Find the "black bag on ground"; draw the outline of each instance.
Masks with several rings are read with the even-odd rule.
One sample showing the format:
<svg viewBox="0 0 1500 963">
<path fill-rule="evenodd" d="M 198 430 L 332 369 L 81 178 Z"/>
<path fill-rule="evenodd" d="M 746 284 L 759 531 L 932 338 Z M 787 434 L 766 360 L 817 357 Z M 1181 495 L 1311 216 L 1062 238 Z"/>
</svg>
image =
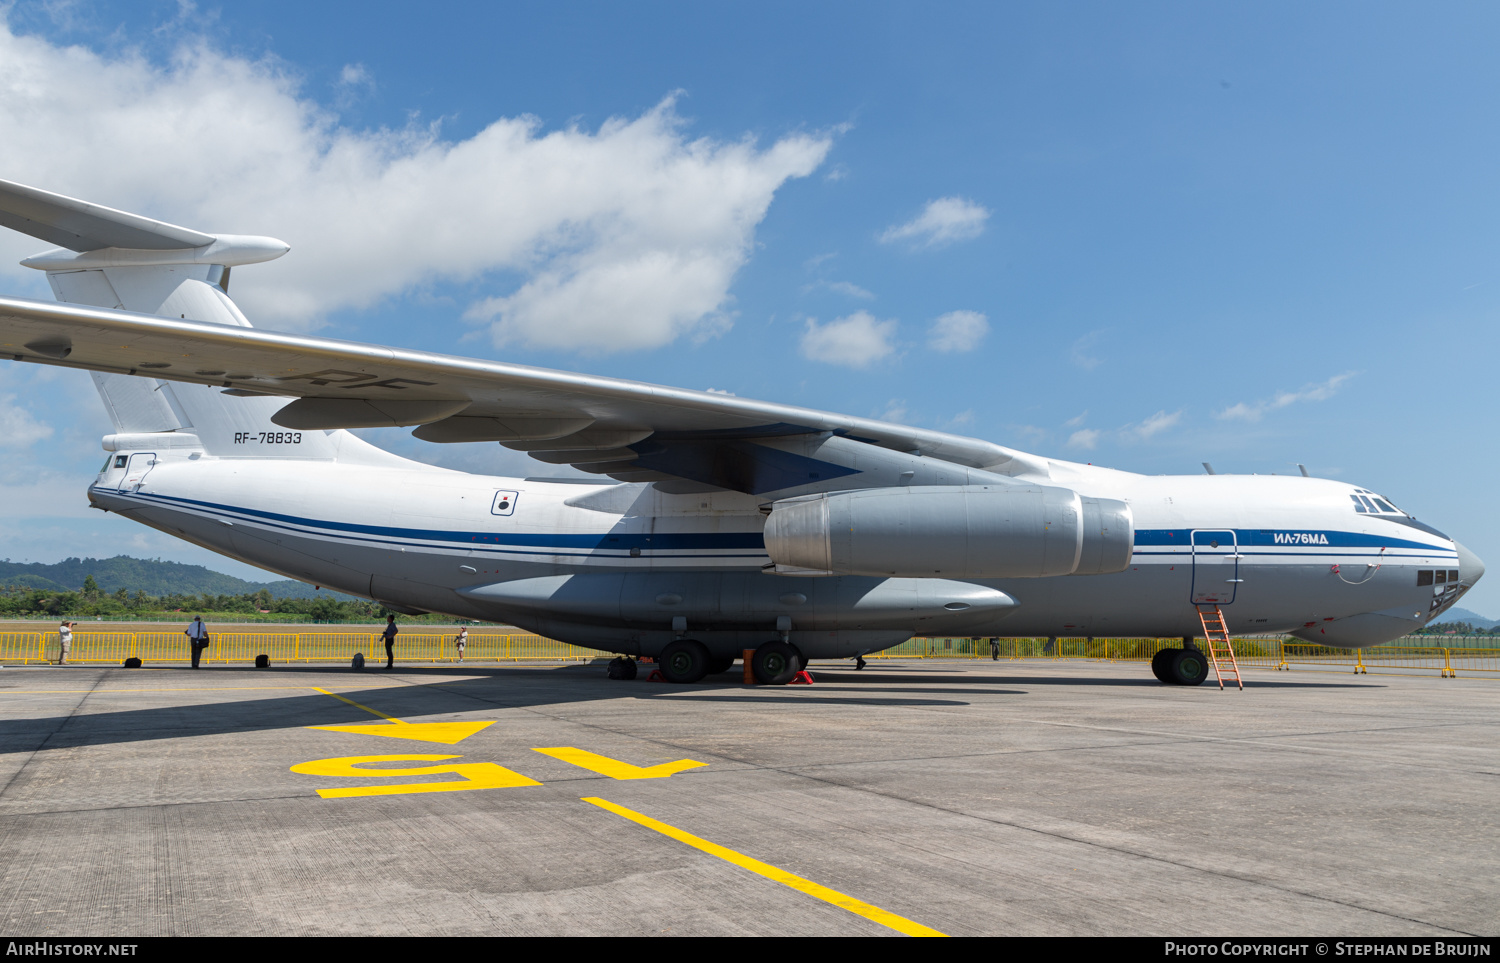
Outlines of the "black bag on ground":
<svg viewBox="0 0 1500 963">
<path fill-rule="evenodd" d="M 254 663 L 256 668 L 268 668 L 270 664 L 268 655 L 263 653 L 256 656 Z"/>
<path fill-rule="evenodd" d="M 362 670 L 365 665 L 365 658 L 363 654 L 357 652 L 353 657 L 351 661 L 351 668 L 355 670 Z"/>
<path fill-rule="evenodd" d="M 128 669 L 133 668 L 140 668 L 142 665 L 142 660 L 137 657 L 131 657 L 124 660 L 123 667 Z"/>
</svg>

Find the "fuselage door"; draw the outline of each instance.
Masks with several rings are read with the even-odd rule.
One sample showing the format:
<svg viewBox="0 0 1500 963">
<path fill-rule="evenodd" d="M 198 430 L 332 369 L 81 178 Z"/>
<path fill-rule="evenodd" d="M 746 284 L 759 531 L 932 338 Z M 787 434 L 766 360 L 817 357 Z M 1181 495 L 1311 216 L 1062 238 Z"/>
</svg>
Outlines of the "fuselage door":
<svg viewBox="0 0 1500 963">
<path fill-rule="evenodd" d="M 136 452 L 131 454 L 124 474 L 120 480 L 118 490 L 122 492 L 134 492 L 139 490 L 146 476 L 155 465 L 157 458 L 156 453 L 144 452 Z"/>
<path fill-rule="evenodd" d="M 1193 576 L 1191 601 L 1194 605 L 1207 604 L 1225 605 L 1234 601 L 1238 585 L 1241 581 L 1236 536 L 1233 530 L 1195 530 L 1191 533 L 1193 556 Z"/>
</svg>

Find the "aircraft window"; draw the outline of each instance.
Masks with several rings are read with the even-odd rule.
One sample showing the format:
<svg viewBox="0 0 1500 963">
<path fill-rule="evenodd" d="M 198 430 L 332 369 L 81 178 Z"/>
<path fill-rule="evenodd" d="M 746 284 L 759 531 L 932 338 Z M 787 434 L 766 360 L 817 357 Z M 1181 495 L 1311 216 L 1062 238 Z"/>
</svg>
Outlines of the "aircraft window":
<svg viewBox="0 0 1500 963">
<path fill-rule="evenodd" d="M 1444 570 L 1437 570 L 1435 574 L 1435 580 L 1437 584 L 1445 584 L 1447 572 Z"/>
<path fill-rule="evenodd" d="M 1354 503 L 1356 512 L 1361 513 L 1366 513 L 1368 510 L 1357 494 L 1350 496 Z"/>
<path fill-rule="evenodd" d="M 1378 514 L 1378 509 L 1376 509 L 1374 505 L 1368 497 L 1364 496 L 1359 496 L 1367 508 L 1368 512 Z"/>
<path fill-rule="evenodd" d="M 1377 497 L 1374 499 L 1375 503 L 1383 513 L 1398 513 L 1400 511 L 1387 502 Z"/>
<path fill-rule="evenodd" d="M 126 466 L 128 458 L 126 455 L 117 455 L 114 460 L 114 468 L 122 468 Z"/>
<path fill-rule="evenodd" d="M 1428 586 L 1433 584 L 1434 580 L 1434 572 L 1431 570 L 1422 570 L 1417 572 L 1417 586 Z"/>
<path fill-rule="evenodd" d="M 1459 572 L 1456 570 L 1448 570 L 1448 580 L 1450 583 L 1459 581 Z"/>
</svg>

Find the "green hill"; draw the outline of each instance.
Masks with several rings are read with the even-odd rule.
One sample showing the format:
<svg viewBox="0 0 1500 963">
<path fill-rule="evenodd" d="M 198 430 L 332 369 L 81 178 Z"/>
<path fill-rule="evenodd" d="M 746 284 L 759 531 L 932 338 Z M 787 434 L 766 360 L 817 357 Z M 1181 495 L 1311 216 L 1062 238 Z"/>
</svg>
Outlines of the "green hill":
<svg viewBox="0 0 1500 963">
<path fill-rule="evenodd" d="M 313 586 L 294 580 L 252 582 L 214 571 L 203 566 L 151 559 L 138 559 L 123 555 L 107 559 L 69 558 L 55 564 L 0 562 L 0 586 L 15 586 L 45 590 L 81 590 L 86 577 L 92 575 L 103 592 L 112 593 L 121 587 L 131 594 L 140 591 L 152 596 L 186 594 L 245 595 L 265 589 L 275 598 L 322 598 L 349 599 L 353 597 L 327 590 L 315 591 Z"/>
</svg>

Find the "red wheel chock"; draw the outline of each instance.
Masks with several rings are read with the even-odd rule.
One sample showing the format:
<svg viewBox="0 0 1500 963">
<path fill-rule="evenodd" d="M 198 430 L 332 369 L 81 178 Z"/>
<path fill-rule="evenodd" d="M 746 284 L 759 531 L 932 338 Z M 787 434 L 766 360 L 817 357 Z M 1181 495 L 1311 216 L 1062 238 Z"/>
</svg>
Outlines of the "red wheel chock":
<svg viewBox="0 0 1500 963">
<path fill-rule="evenodd" d="M 666 680 L 659 669 L 654 669 L 648 676 L 646 681 L 651 682 L 665 682 Z"/>
<path fill-rule="evenodd" d="M 814 685 L 814 679 L 807 670 L 801 670 L 786 684 L 793 685 Z"/>
</svg>

